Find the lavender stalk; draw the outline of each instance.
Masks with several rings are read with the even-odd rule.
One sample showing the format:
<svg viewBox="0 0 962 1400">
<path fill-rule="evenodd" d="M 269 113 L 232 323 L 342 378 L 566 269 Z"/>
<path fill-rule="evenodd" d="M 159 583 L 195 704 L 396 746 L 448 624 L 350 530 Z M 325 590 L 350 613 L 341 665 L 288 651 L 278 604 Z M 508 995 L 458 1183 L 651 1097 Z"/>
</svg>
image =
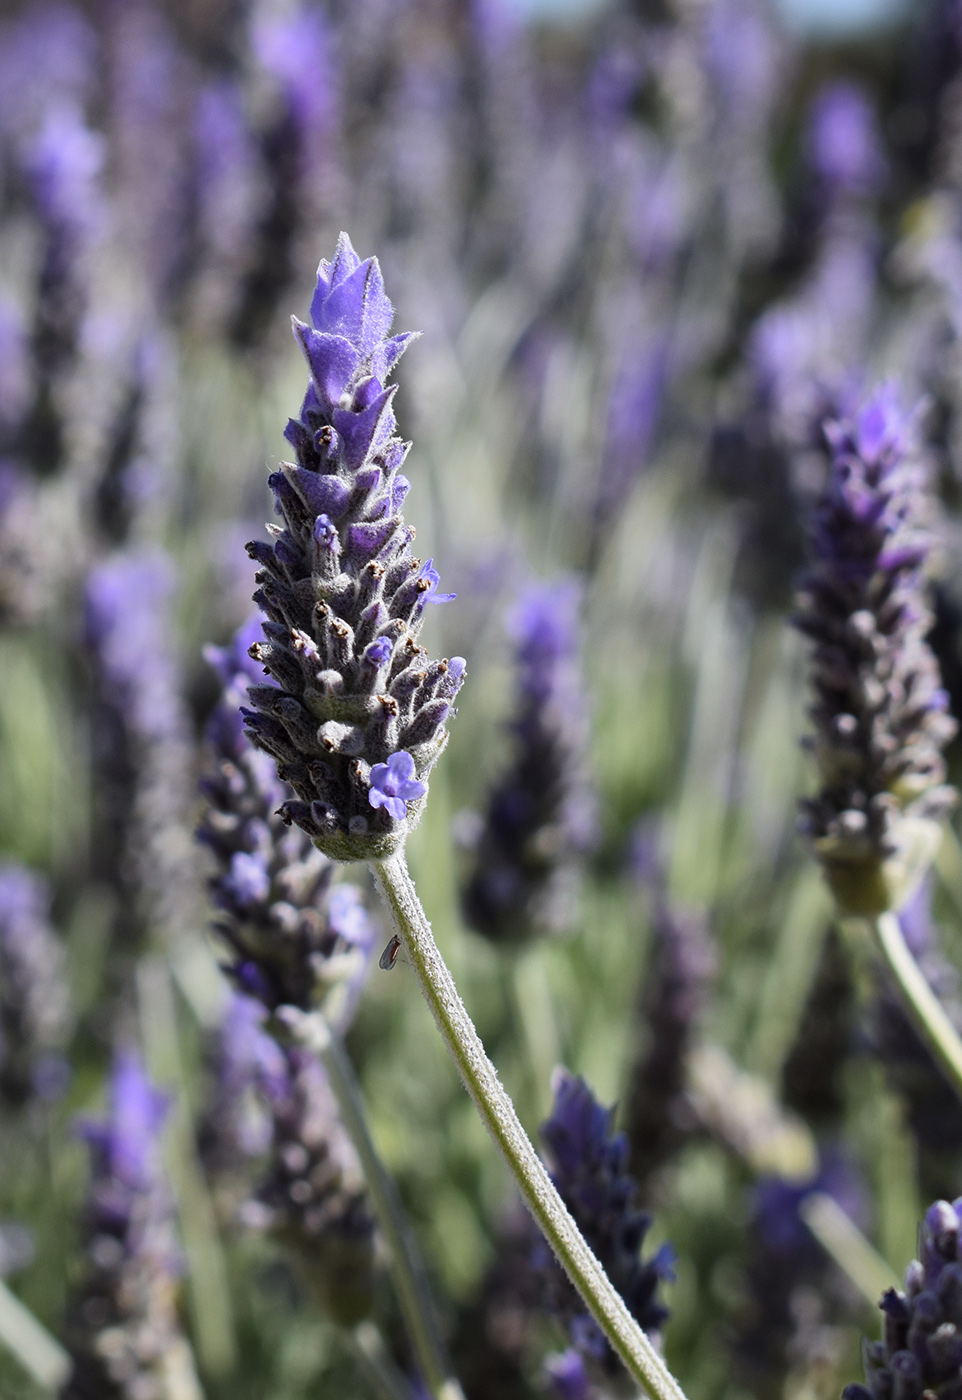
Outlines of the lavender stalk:
<svg viewBox="0 0 962 1400">
<path fill-rule="evenodd" d="M 283 525 L 272 527 L 275 543 L 249 546 L 260 566 L 257 601 L 267 615 L 266 640 L 252 651 L 278 684 L 252 687 L 247 721 L 253 742 L 276 757 L 279 774 L 298 794 L 281 809 L 333 860 L 368 860 L 451 1054 L 486 1124 L 502 1151 L 529 1207 L 601 1327 L 633 1376 L 663 1400 L 683 1394 L 584 1241 L 536 1154 L 487 1056 L 433 940 L 404 861 L 403 845 L 427 795 L 427 778 L 448 738 L 445 725 L 465 672 L 461 658 L 431 662 L 417 641 L 427 600 L 443 601 L 434 565 L 411 556 L 413 533 L 399 512 L 410 483 L 399 473 L 406 449 L 393 434 L 395 422 L 385 381 L 411 337 L 387 337 L 393 315 L 376 260 L 361 261 L 343 234 L 333 263 L 321 262 L 311 310 L 314 328 L 294 322 L 312 376 L 300 416 L 286 431 L 299 459 L 270 478 Z"/>
<path fill-rule="evenodd" d="M 942 749 L 956 731 L 935 659 L 925 639 L 932 618 L 925 599 L 923 570 L 930 547 L 923 470 L 919 460 L 914 417 L 900 411 L 891 385 L 878 390 L 853 418 L 824 425 L 832 455 L 827 485 L 815 513 L 812 532 L 812 564 L 802 583 L 796 625 L 812 639 L 815 737 L 811 742 L 821 781 L 819 795 L 803 804 L 803 823 L 843 917 L 868 919 L 874 942 L 895 979 L 909 1014 L 962 1095 L 962 1041 L 910 954 L 893 911 L 904 903 L 934 859 L 941 837 L 941 821 L 957 799 L 946 783 Z"/>
</svg>

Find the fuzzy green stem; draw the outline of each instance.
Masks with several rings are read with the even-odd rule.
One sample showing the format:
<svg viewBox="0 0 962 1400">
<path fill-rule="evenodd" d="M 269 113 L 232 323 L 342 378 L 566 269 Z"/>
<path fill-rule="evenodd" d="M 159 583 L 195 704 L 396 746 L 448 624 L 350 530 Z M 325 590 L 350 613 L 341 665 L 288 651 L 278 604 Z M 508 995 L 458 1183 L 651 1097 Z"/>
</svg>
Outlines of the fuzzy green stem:
<svg viewBox="0 0 962 1400">
<path fill-rule="evenodd" d="M 391 1178 L 382 1163 L 370 1133 L 360 1089 L 349 1058 L 341 1042 L 320 1012 L 305 1013 L 286 1006 L 278 1014 L 300 1043 L 318 1055 L 324 1065 L 345 1126 L 359 1158 L 374 1212 L 389 1250 L 393 1280 L 398 1299 L 424 1381 L 435 1400 L 464 1400 L 463 1393 L 447 1362 L 424 1269 Z"/>
<path fill-rule="evenodd" d="M 392 919 L 394 929 L 417 974 L 423 992 L 466 1087 L 514 1177 L 527 1206 L 581 1297 L 633 1378 L 659 1400 L 685 1400 L 683 1391 L 624 1303 L 580 1233 L 518 1119 L 512 1100 L 504 1089 L 476 1031 L 435 942 L 401 852 L 370 864 Z"/>
<path fill-rule="evenodd" d="M 962 1038 L 929 985 L 906 944 L 896 914 L 890 910 L 871 921 L 874 939 L 896 983 L 905 1008 L 919 1033 L 941 1065 L 957 1095 L 962 1099 Z"/>
</svg>

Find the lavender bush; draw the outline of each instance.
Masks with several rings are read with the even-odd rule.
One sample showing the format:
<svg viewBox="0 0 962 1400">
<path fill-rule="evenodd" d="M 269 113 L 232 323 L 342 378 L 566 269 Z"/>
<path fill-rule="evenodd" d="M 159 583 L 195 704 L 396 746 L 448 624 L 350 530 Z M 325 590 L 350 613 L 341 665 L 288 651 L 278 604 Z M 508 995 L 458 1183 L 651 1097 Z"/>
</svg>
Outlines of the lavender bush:
<svg viewBox="0 0 962 1400">
<path fill-rule="evenodd" d="M 871 1397 L 953 1393 L 960 1377 L 953 1295 L 962 1173 L 961 848 L 958 838 L 962 211 L 959 199 L 960 19 L 947 0 L 847 40 L 794 33 L 759 0 L 648 8 L 620 0 L 577 17 L 524 20 L 506 0 L 302 0 L 290 6 L 22 2 L 0 20 L 0 1280 L 0 1392 L 160 1400 L 412 1400 L 616 1400 L 642 1384 L 659 1400 L 859 1396 L 861 1332 Z"/>
</svg>

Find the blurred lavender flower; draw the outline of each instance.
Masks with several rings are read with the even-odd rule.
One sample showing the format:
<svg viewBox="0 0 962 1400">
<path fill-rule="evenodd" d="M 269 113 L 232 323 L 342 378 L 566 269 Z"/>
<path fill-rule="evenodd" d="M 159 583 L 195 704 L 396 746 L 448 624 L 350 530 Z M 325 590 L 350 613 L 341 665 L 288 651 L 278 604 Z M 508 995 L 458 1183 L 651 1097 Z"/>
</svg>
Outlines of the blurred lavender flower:
<svg viewBox="0 0 962 1400">
<path fill-rule="evenodd" d="M 50 106 L 51 94 L 68 106 L 82 107 L 95 79 L 98 51 L 97 36 L 92 26 L 79 10 L 68 4 L 40 3 L 26 8 L 17 18 L 4 25 L 0 38 L 0 129 L 18 148 L 40 127 Z"/>
<path fill-rule="evenodd" d="M 561 1400 L 589 1400 L 591 1393 L 591 1382 L 581 1353 L 576 1348 L 570 1348 L 563 1353 L 551 1355 L 546 1359 L 545 1369 L 555 1394 Z"/>
<path fill-rule="evenodd" d="M 296 7 L 290 14 L 259 15 L 252 24 L 251 51 L 273 86 L 273 99 L 260 138 L 263 193 L 263 208 L 249 248 L 248 264 L 232 323 L 233 338 L 243 347 L 258 346 L 271 326 L 278 304 L 298 270 L 298 246 L 302 230 L 314 229 L 320 216 L 320 197 L 331 176 L 330 140 L 337 113 L 337 69 L 332 56 L 332 35 L 325 15 L 317 8 Z"/>
<path fill-rule="evenodd" d="M 630 1148 L 630 1169 L 645 1195 L 651 1176 L 673 1156 L 695 1126 L 687 1095 L 687 1056 L 708 994 L 716 959 L 704 915 L 672 906 L 659 879 L 652 890 L 651 949 L 645 976 L 640 992 L 639 1020 L 645 1032 L 644 1048 L 633 1068 L 627 1097 L 625 1126 Z"/>
<path fill-rule="evenodd" d="M 212 1179 L 233 1173 L 245 1164 L 266 1154 L 272 1142 L 271 1116 L 263 1101 L 263 1094 L 274 1098 L 284 1090 L 287 1063 L 277 1042 L 263 1030 L 266 1012 L 262 1003 L 246 995 L 234 994 L 230 999 L 210 1055 L 213 1089 L 198 1131 L 199 1150 L 206 1170 Z"/>
<path fill-rule="evenodd" d="M 540 1129 L 549 1150 L 552 1180 L 582 1233 L 635 1318 L 646 1331 L 656 1336 L 669 1313 L 656 1297 L 660 1281 L 673 1279 L 674 1250 L 663 1244 L 650 1259 L 643 1261 L 639 1254 L 652 1217 L 635 1207 L 636 1184 L 626 1171 L 629 1147 L 624 1133 L 612 1133 L 614 1110 L 600 1107 L 585 1082 L 558 1065 L 552 1079 L 554 1102 L 552 1114 Z M 534 1246 L 532 1261 L 542 1275 L 545 1305 L 565 1322 L 576 1350 L 611 1374 L 617 1374 L 620 1365 L 612 1349 L 542 1241 Z"/>
<path fill-rule="evenodd" d="M 104 158 L 104 139 L 89 129 L 77 109 L 63 102 L 50 108 L 40 130 L 26 148 L 23 159 L 43 237 L 31 339 L 34 370 L 33 402 L 21 427 L 20 450 L 36 475 L 49 476 L 63 466 L 66 448 L 64 436 L 66 410 L 62 400 L 66 376 L 76 359 L 82 324 L 90 294 L 89 246 L 103 223 L 103 210 L 98 181 Z"/>
<path fill-rule="evenodd" d="M 931 541 L 926 522 L 925 474 L 919 461 L 915 417 L 900 410 L 893 387 L 878 389 L 851 418 L 825 424 L 833 456 L 828 481 L 814 514 L 811 532 L 812 564 L 801 581 L 795 625 L 814 641 L 812 668 L 816 735 L 811 745 L 821 780 L 820 795 L 803 803 L 803 823 L 842 911 L 870 915 L 898 906 L 931 860 L 939 838 L 939 822 L 954 802 L 954 792 L 944 784 L 945 769 L 940 750 L 955 732 L 935 660 L 924 638 L 932 620 L 924 596 L 923 569 Z"/>
<path fill-rule="evenodd" d="M 247 653 L 261 632 L 257 614 L 243 625 L 228 648 L 207 647 L 205 655 L 217 672 L 225 689 L 208 725 L 207 738 L 214 766 L 200 784 L 208 804 L 197 834 L 214 855 L 217 868 L 209 883 L 218 916 L 216 927 L 231 951 L 230 972 L 236 984 L 272 1010 L 283 1003 L 307 1008 L 333 987 L 339 986 L 349 1005 L 336 1008 L 335 1017 L 350 1016 L 355 994 L 366 971 L 374 934 L 358 888 L 350 884 L 330 885 L 336 868 L 299 828 L 287 826 L 276 810 L 289 794 L 268 755 L 252 747 L 245 734 L 243 710 L 250 686 L 263 678 L 261 668 Z"/>
<path fill-rule="evenodd" d="M 808 161 L 829 199 L 872 195 L 877 193 L 886 173 L 886 165 L 874 114 L 866 94 L 854 84 L 841 81 L 826 85 L 817 93 L 812 106 L 806 135 Z"/>
<path fill-rule="evenodd" d="M 7 1105 L 20 1106 L 33 1095 L 45 1098 L 64 1088 L 68 1069 L 60 1053 L 67 1033 L 70 1008 L 64 950 L 49 921 L 49 892 L 45 880 L 21 865 L 0 864 L 0 1094 Z"/>
<path fill-rule="evenodd" d="M 343 1126 L 322 1065 L 312 1055 L 294 1047 L 284 1049 L 285 1076 L 265 1078 L 264 1085 L 270 1094 L 273 1117 L 273 1148 L 271 1169 L 243 1213 L 248 1224 L 268 1228 L 292 1252 L 324 1311 L 341 1325 L 351 1326 L 370 1314 L 372 1303 L 374 1256 L 374 1222 L 366 1202 L 366 1192 L 358 1160 Z"/>
<path fill-rule="evenodd" d="M 592 554 L 596 556 L 601 540 L 623 507 L 634 481 L 648 463 L 660 419 L 668 362 L 667 336 L 653 334 L 648 339 L 632 338 L 621 351 L 609 395 L 605 427 L 605 438 L 594 504 L 594 534 Z"/>
<path fill-rule="evenodd" d="M 62 1400 L 154 1400 L 170 1395 L 165 1379 L 192 1362 L 177 1317 L 177 1294 L 181 1260 L 175 1232 L 172 1198 L 166 1183 L 161 1158 L 161 1129 L 166 1113 L 166 1101 L 151 1084 L 135 1054 L 127 1052 L 116 1057 L 110 1083 L 110 1102 L 107 1120 L 80 1125 L 91 1152 L 91 1182 L 84 1214 L 85 1275 L 68 1311 L 64 1335 L 74 1368 L 61 1393 Z"/>
<path fill-rule="evenodd" d="M 517 709 L 509 729 L 514 743 L 507 771 L 490 796 L 484 824 L 477 843 L 474 871 L 464 891 L 464 913 L 470 925 L 496 941 L 517 943 L 537 933 L 556 932 L 570 926 L 576 914 L 576 896 L 581 864 L 595 837 L 595 811 L 585 774 L 587 719 L 578 663 L 578 614 L 582 592 L 576 580 L 570 578 L 529 586 L 508 619 L 515 646 Z"/>
<path fill-rule="evenodd" d="M 382 386 L 412 336 L 386 337 L 393 314 L 376 259 L 360 260 L 343 233 L 333 262 L 321 261 L 311 309 L 313 328 L 295 320 L 295 332 L 312 374 L 299 420 L 289 422 L 286 435 L 296 450 L 298 465 L 285 464 L 269 478 L 284 525 L 270 527 L 276 543 L 248 546 L 259 564 L 257 602 L 267 615 L 266 638 L 252 652 L 278 684 L 251 687 L 247 722 L 252 741 L 276 758 L 280 776 L 294 788 L 299 800 L 284 803 L 285 820 L 297 822 L 331 859 L 379 858 L 396 849 L 418 818 L 430 770 L 448 740 L 445 725 L 465 672 L 462 658 L 430 662 L 417 641 L 427 601 L 445 602 L 433 563 L 411 557 L 412 532 L 399 512 L 410 483 L 399 471 L 407 450 L 394 434 L 393 390 Z M 388 789 L 372 780 L 372 770 L 406 752 L 414 761 L 415 776 L 407 780 L 404 819 L 375 795 Z"/>
<path fill-rule="evenodd" d="M 237 79 L 220 77 L 207 83 L 199 92 L 194 125 L 198 238 L 201 268 L 197 299 L 197 324 L 222 330 L 236 303 L 240 287 L 254 253 L 258 201 L 263 195 L 257 164 L 257 150 L 245 108 L 243 91 Z"/>
<path fill-rule="evenodd" d="M 888 1289 L 879 1305 L 884 1317 L 882 1341 L 864 1343 L 863 1352 L 867 1384 L 846 1385 L 842 1400 L 921 1400 L 925 1394 L 951 1395 L 962 1385 L 962 1256 L 959 1251 L 960 1200 L 951 1204 L 943 1200 L 930 1206 L 920 1232 L 920 1259 L 908 1264 L 904 1290 Z"/>
<path fill-rule="evenodd" d="M 804 1356 L 805 1347 L 819 1347 L 818 1327 L 800 1325 L 806 1308 L 799 1303 L 814 1292 L 821 1298 L 823 1312 L 836 1317 L 855 1310 L 857 1306 L 844 1281 L 803 1220 L 799 1208 L 813 1192 L 823 1192 L 832 1197 L 852 1219 L 865 1224 L 865 1201 L 862 1186 L 848 1161 L 833 1149 L 822 1154 L 817 1175 L 805 1182 L 792 1182 L 773 1177 L 761 1180 L 755 1189 L 751 1225 L 752 1247 L 747 1270 L 748 1296 L 734 1341 L 734 1351 L 739 1367 L 755 1394 L 772 1397 L 783 1394 L 787 1374 L 792 1367 L 806 1369 L 813 1358 Z"/>
<path fill-rule="evenodd" d="M 897 992 L 879 974 L 877 995 L 868 1015 L 868 1040 L 881 1061 L 890 1084 L 904 1102 L 907 1121 L 918 1143 L 920 1176 L 926 1196 L 952 1187 L 957 1177 L 957 1155 L 962 1146 L 962 1107 L 954 1090 L 906 1014 Z M 931 915 L 932 879 L 927 876 L 898 915 L 903 936 L 918 965 L 957 1028 L 962 1032 L 962 1003 L 959 998 L 959 973 L 939 950 L 937 929 Z"/>
<path fill-rule="evenodd" d="M 178 660 L 172 648 L 173 624 L 169 605 L 175 582 L 171 561 L 158 550 L 129 550 L 98 563 L 88 575 L 85 593 L 86 637 L 93 666 L 92 746 L 94 759 L 97 875 L 118 887 L 120 932 L 127 942 L 143 938 L 148 931 L 178 931 L 189 926 L 193 895 L 194 863 L 188 820 L 191 792 L 192 744 L 183 700 Z"/>
</svg>

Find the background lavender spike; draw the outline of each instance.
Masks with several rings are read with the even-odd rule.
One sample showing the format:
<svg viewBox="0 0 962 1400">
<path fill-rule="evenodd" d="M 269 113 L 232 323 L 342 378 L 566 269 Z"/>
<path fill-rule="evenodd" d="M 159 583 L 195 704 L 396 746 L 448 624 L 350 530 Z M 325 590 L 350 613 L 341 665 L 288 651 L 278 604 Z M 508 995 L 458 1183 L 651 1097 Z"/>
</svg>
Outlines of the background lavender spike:
<svg viewBox="0 0 962 1400">
<path fill-rule="evenodd" d="M 93 663 L 92 690 L 92 743 L 96 778 L 97 876 L 110 882 L 118 892 L 118 935 L 129 951 L 152 934 L 168 936 L 189 927 L 193 912 L 195 865 L 187 824 L 191 792 L 192 738 L 181 692 L 180 668 L 174 645 L 171 600 L 175 579 L 171 562 L 160 550 L 144 549 L 119 553 L 94 566 L 86 581 L 86 635 Z"/>
<path fill-rule="evenodd" d="M 382 386 L 412 336 L 386 336 L 393 316 L 376 259 L 361 261 L 343 233 L 333 263 L 321 261 L 311 311 L 313 327 L 295 320 L 295 332 L 312 374 L 299 420 L 289 422 L 287 434 L 298 459 L 269 478 L 284 527 L 271 527 L 277 543 L 249 546 L 259 565 L 257 602 L 269 618 L 254 653 L 278 684 L 251 689 L 247 725 L 252 741 L 277 759 L 279 775 L 293 787 L 299 800 L 284 803 L 285 819 L 298 823 L 331 859 L 381 858 L 397 848 L 419 816 L 430 770 L 448 740 L 445 725 L 464 676 L 463 658 L 431 662 L 418 642 L 426 601 L 445 601 L 433 563 L 412 557 L 413 532 L 399 511 L 410 484 L 399 472 L 407 450 L 394 435 L 393 391 Z"/>
<path fill-rule="evenodd" d="M 142 1396 L 172 1397 L 166 1380 L 186 1364 L 190 1370 L 189 1350 L 178 1321 L 176 1306 L 181 1260 L 174 1227 L 173 1202 L 161 1165 L 161 1130 L 168 1105 L 148 1079 L 136 1055 L 128 1051 L 117 1056 L 111 1076 L 107 1119 L 82 1123 L 81 1130 L 91 1149 L 91 1178 L 83 1221 L 85 1273 L 68 1311 L 64 1334 L 74 1368 L 61 1393 L 63 1400 L 102 1400 L 106 1396 L 135 1400 Z"/>
<path fill-rule="evenodd" d="M 69 444 L 65 438 L 68 411 L 64 400 L 68 375 L 77 358 L 82 327 L 90 295 L 90 244 L 102 232 L 105 218 L 98 178 L 106 155 L 103 138 L 88 127 L 79 111 L 64 102 L 50 107 L 41 128 L 25 150 L 23 160 L 42 232 L 42 246 L 31 335 L 34 382 L 32 403 L 22 425 L 18 448 L 36 476 L 51 476 L 64 466 Z"/>
<path fill-rule="evenodd" d="M 657 1296 L 660 1281 L 674 1279 L 672 1246 L 663 1244 L 650 1259 L 642 1260 L 640 1252 L 652 1218 L 636 1205 L 636 1182 L 627 1173 L 628 1143 L 624 1133 L 612 1133 L 614 1110 L 601 1107 L 584 1081 L 558 1065 L 553 1077 L 554 1108 L 540 1130 L 549 1150 L 552 1179 L 573 1217 L 639 1324 L 646 1332 L 658 1335 L 669 1313 Z M 533 1246 L 532 1264 L 542 1277 L 543 1305 L 564 1321 L 574 1346 L 607 1374 L 619 1374 L 618 1359 L 570 1285 L 542 1240 Z"/>
<path fill-rule="evenodd" d="M 843 913 L 873 914 L 901 903 L 931 859 L 940 834 L 938 824 L 956 798 L 946 784 L 941 749 L 955 731 L 933 656 L 924 638 L 932 620 L 925 598 L 923 568 L 930 546 L 924 471 L 919 460 L 915 419 L 899 408 L 895 388 L 886 385 L 862 405 L 854 417 L 825 424 L 833 455 L 829 479 L 814 513 L 811 534 L 812 564 L 801 581 L 795 625 L 813 641 L 812 665 L 814 738 L 811 742 L 822 788 L 816 798 L 803 802 L 803 824 Z"/>
<path fill-rule="evenodd" d="M 929 1208 L 920 1231 L 919 1256 L 906 1269 L 904 1290 L 889 1289 L 879 1304 L 884 1317 L 882 1341 L 865 1342 L 863 1352 L 867 1385 L 852 1384 L 845 1387 L 842 1400 L 878 1400 L 896 1393 L 908 1400 L 920 1400 L 926 1392 L 948 1390 L 962 1380 L 962 1262 L 959 1252 L 959 1202 L 938 1201 Z"/>
<path fill-rule="evenodd" d="M 283 1050 L 283 1073 L 262 1077 L 272 1109 L 273 1141 L 269 1171 L 240 1215 L 248 1224 L 269 1228 L 297 1260 L 304 1278 L 326 1314 L 343 1326 L 352 1326 L 370 1314 L 373 1303 L 374 1269 L 374 1227 L 359 1163 L 343 1126 L 323 1068 L 314 1056 L 295 1047 Z"/>
<path fill-rule="evenodd" d="M 66 978 L 66 963 L 62 944 L 50 924 L 50 896 L 45 879 L 21 865 L 0 864 L 0 1095 L 8 1107 L 19 1107 L 36 1095 L 40 1100 L 55 1097 L 66 1087 L 70 1070 L 62 1054 L 70 1024 L 70 994 Z"/>
<path fill-rule="evenodd" d="M 300 829 L 286 824 L 277 809 L 291 791 L 278 779 L 270 756 L 252 747 L 244 732 L 243 708 L 251 685 L 263 680 L 263 669 L 247 654 L 261 630 L 257 615 L 243 625 L 228 648 L 206 648 L 207 659 L 216 669 L 225 690 L 208 724 L 207 738 L 214 765 L 201 784 L 207 804 L 197 835 L 213 854 L 218 868 L 208 882 L 218 914 L 216 926 L 229 951 L 228 966 L 235 984 L 273 1010 L 283 1003 L 308 1008 L 333 989 L 340 989 L 339 1001 L 328 1007 L 336 1020 L 349 1021 L 356 992 L 367 970 L 374 932 L 356 886 L 344 883 L 331 887 L 335 868 Z"/>
<path fill-rule="evenodd" d="M 789 1371 L 807 1372 L 816 1363 L 825 1339 L 819 1337 L 842 1317 L 858 1315 L 862 1303 L 817 1242 L 800 1215 L 800 1207 L 812 1192 L 824 1192 L 837 1201 L 850 1217 L 865 1223 L 864 1189 L 854 1169 L 835 1149 L 823 1152 L 816 1177 L 801 1183 L 772 1178 L 758 1182 L 753 1194 L 750 1251 L 747 1266 L 748 1295 L 733 1340 L 733 1352 L 739 1371 L 755 1395 L 774 1398 L 784 1393 Z M 818 1304 L 818 1322 L 808 1316 L 811 1300 Z"/>
<path fill-rule="evenodd" d="M 657 879 L 652 891 L 651 944 L 645 976 L 639 991 L 639 1022 L 645 1043 L 634 1065 L 626 1098 L 624 1126 L 629 1145 L 629 1168 L 645 1199 L 650 1197 L 651 1178 L 678 1150 L 696 1126 L 687 1098 L 687 1056 L 703 1010 L 717 962 L 704 916 L 695 910 L 675 908 Z"/>
<path fill-rule="evenodd" d="M 505 773 L 492 790 L 474 856 L 474 869 L 464 889 L 463 908 L 470 925 L 496 942 L 519 943 L 532 936 L 570 928 L 576 916 L 576 897 L 581 865 L 595 838 L 595 811 L 585 769 L 587 715 L 578 666 L 578 616 L 581 592 L 574 578 L 529 586 L 511 613 L 508 625 L 514 641 L 516 708 L 510 727 L 512 747 Z"/>
</svg>

